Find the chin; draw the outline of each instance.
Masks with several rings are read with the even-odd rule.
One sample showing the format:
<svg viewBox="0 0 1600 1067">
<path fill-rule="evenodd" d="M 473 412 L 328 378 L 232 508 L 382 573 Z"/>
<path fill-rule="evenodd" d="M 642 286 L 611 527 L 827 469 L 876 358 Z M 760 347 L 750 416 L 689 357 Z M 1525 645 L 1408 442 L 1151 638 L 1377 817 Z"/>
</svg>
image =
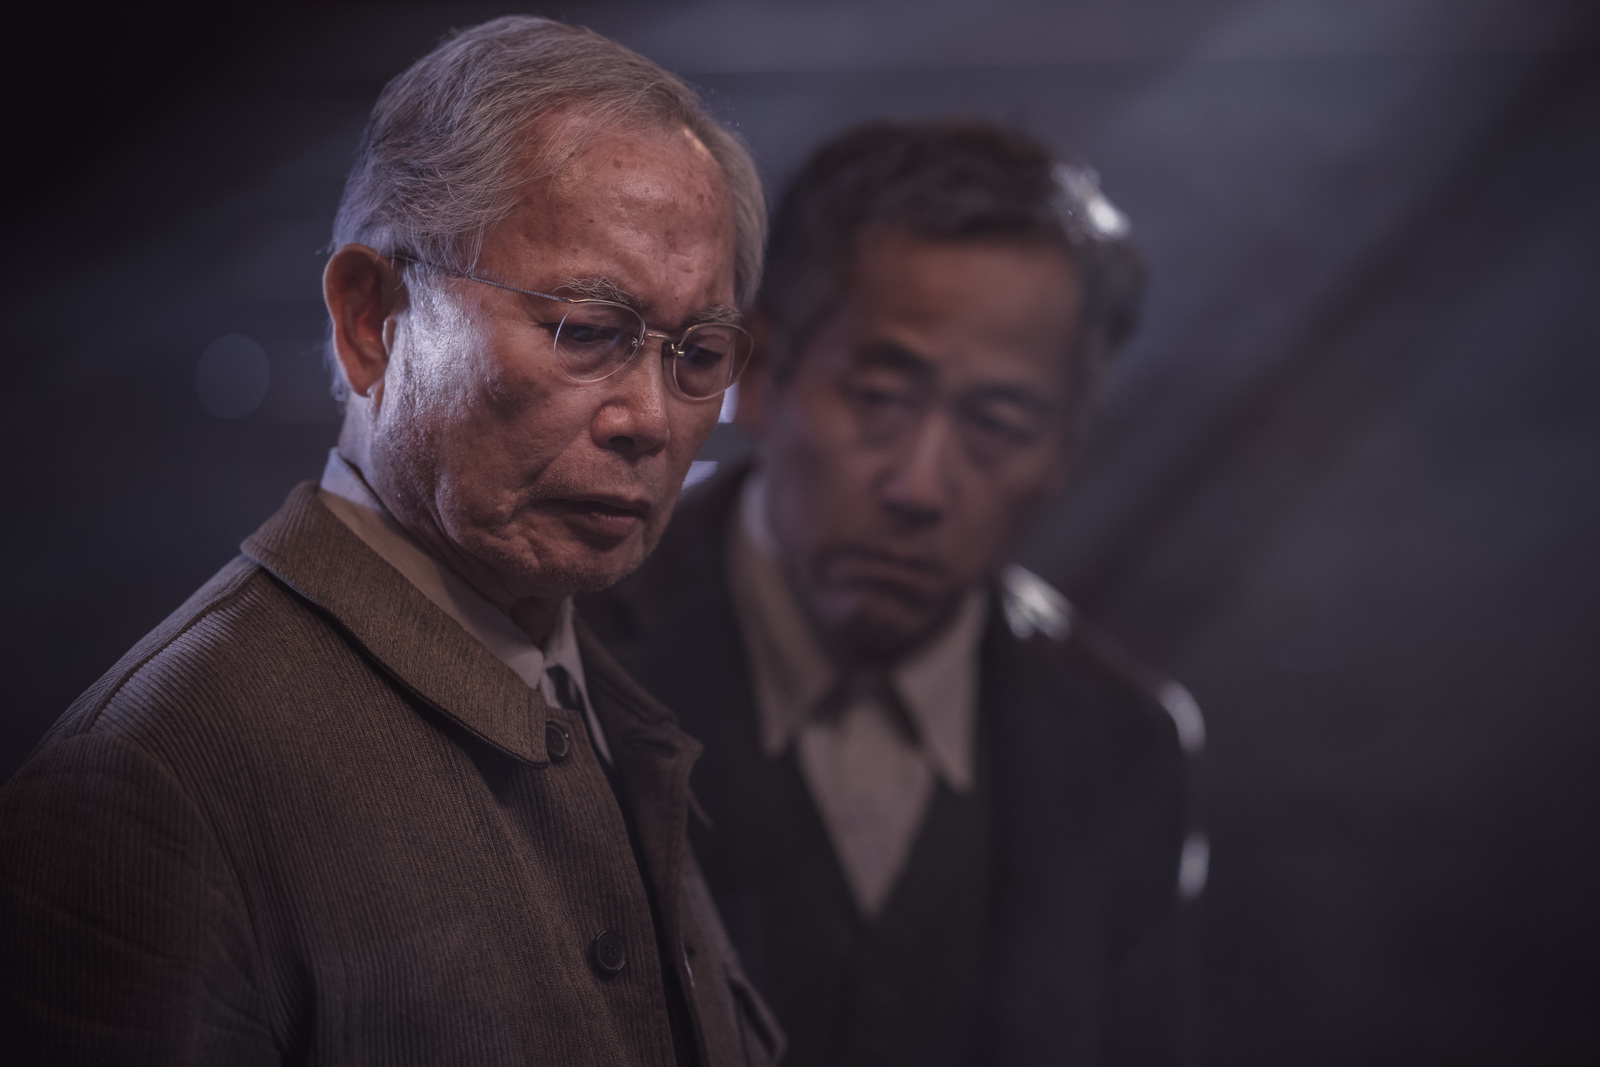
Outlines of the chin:
<svg viewBox="0 0 1600 1067">
<path fill-rule="evenodd" d="M 501 575 L 515 597 L 535 596 L 539 597 L 564 596 L 597 592 L 614 585 L 641 565 L 647 555 L 641 538 L 630 538 L 621 544 L 602 549 L 577 541 L 562 540 L 556 543 L 536 543 L 524 538 L 510 538 L 487 543 L 477 557 Z"/>
<path fill-rule="evenodd" d="M 866 660 L 896 660 L 911 652 L 943 623 L 949 612 L 921 604 L 913 605 L 898 597 L 879 593 L 864 596 L 857 594 L 842 599 L 829 613 L 828 627 L 834 642 L 858 658 Z"/>
<path fill-rule="evenodd" d="M 570 559 L 561 566 L 543 568 L 544 580 L 551 585 L 558 585 L 570 594 L 582 594 L 599 592 L 611 587 L 638 569 L 648 555 L 640 545 L 623 545 L 605 553 L 583 552 L 574 554 L 577 558 Z"/>
<path fill-rule="evenodd" d="M 647 558 L 647 554 L 641 551 L 628 556 L 604 560 L 595 566 L 575 572 L 577 578 L 572 589 L 573 594 L 596 593 L 609 588 L 635 572 Z"/>
</svg>

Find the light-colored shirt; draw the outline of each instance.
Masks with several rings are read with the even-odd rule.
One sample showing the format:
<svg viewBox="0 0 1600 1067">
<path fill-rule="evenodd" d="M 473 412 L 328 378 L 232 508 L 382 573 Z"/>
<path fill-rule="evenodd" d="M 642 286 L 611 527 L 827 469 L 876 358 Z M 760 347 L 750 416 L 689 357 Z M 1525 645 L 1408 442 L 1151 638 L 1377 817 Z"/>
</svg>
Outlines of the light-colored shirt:
<svg viewBox="0 0 1600 1067">
<path fill-rule="evenodd" d="M 501 660 L 551 705 L 560 706 L 559 692 L 549 673 L 550 668 L 559 665 L 567 671 L 578 691 L 595 748 L 609 764 L 610 752 L 588 696 L 581 657 L 574 632 L 572 599 L 562 602 L 555 626 L 542 645 L 535 644 L 510 616 L 429 554 L 388 512 L 359 472 L 335 451 L 331 450 L 320 484 L 319 499 L 356 535 L 497 658 Z"/>
<path fill-rule="evenodd" d="M 980 588 L 969 593 L 951 621 L 919 649 L 884 675 L 870 679 L 844 679 L 822 648 L 787 582 L 767 516 L 764 484 L 758 472 L 746 481 L 730 534 L 729 573 L 734 602 L 752 668 L 762 751 L 774 759 L 794 744 L 802 777 L 822 819 L 858 908 L 868 918 L 878 915 L 900 877 L 940 782 L 958 794 L 972 791 L 978 694 L 978 659 L 988 595 Z"/>
</svg>

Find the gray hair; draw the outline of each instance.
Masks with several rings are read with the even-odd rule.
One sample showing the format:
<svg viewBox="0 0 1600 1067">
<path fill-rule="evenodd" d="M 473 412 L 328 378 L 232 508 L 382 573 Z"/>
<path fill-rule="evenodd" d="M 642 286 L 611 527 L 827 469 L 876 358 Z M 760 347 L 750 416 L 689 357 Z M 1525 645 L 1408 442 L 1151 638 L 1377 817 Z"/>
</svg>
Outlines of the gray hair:
<svg viewBox="0 0 1600 1067">
<path fill-rule="evenodd" d="M 333 248 L 360 242 L 387 254 L 399 253 L 456 270 L 470 271 L 485 232 L 514 212 L 525 184 L 558 171 L 595 136 L 618 128 L 663 129 L 685 127 L 704 144 L 721 169 L 729 188 L 734 224 L 734 283 L 738 305 L 747 307 L 759 286 L 767 212 L 757 169 L 741 138 L 712 118 L 696 91 L 658 65 L 596 32 L 543 18 L 513 14 L 456 32 L 390 82 L 380 94 L 362 138 L 334 223 Z M 545 128 L 548 119 L 570 116 L 575 120 L 557 132 Z M 342 393 L 342 377 L 335 373 L 335 393 Z"/>
</svg>

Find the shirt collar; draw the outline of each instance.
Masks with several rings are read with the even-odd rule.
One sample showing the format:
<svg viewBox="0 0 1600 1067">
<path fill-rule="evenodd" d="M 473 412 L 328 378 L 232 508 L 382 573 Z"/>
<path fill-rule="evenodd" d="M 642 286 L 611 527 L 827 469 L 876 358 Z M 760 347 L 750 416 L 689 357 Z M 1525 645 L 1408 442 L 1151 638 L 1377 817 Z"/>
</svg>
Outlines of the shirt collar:
<svg viewBox="0 0 1600 1067">
<path fill-rule="evenodd" d="M 562 665 L 573 678 L 588 710 L 590 705 L 582 661 L 575 634 L 571 598 L 562 602 L 556 624 L 542 646 L 536 645 L 506 613 L 429 555 L 383 506 L 359 471 L 334 450 L 330 451 L 320 485 L 319 499 L 355 534 L 481 644 L 554 705 L 560 703 L 546 672 L 550 666 Z M 609 760 L 605 739 L 596 731 L 596 747 Z"/>
<path fill-rule="evenodd" d="M 801 610 L 783 574 L 777 543 L 767 519 L 764 478 L 756 471 L 746 481 L 733 517 L 729 558 L 732 593 L 752 665 L 763 752 L 772 757 L 785 750 L 838 681 L 838 673 Z M 968 593 L 953 619 L 940 632 L 890 671 L 889 682 L 919 730 L 922 754 L 936 774 L 958 793 L 970 790 L 974 780 L 974 755 L 979 673 L 978 656 L 986 613 L 986 592 L 977 587 Z"/>
</svg>

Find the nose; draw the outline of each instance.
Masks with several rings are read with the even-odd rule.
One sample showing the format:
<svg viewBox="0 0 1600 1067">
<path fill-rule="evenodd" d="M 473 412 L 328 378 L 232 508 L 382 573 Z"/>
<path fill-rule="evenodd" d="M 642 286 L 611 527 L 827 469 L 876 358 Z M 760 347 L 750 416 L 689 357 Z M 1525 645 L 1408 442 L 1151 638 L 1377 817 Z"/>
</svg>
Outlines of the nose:
<svg viewBox="0 0 1600 1067">
<path fill-rule="evenodd" d="M 596 413 L 592 426 L 594 440 L 600 447 L 620 454 L 629 460 L 659 452 L 670 441 L 670 428 L 667 404 L 665 370 L 660 352 L 660 341 L 651 337 L 644 342 L 642 349 L 614 379 L 609 395 Z"/>
<path fill-rule="evenodd" d="M 941 413 L 929 412 L 905 433 L 879 485 L 879 499 L 892 516 L 904 527 L 919 529 L 939 523 L 954 503 L 957 490 L 955 465 L 959 460 L 953 448 L 953 427 Z"/>
</svg>

